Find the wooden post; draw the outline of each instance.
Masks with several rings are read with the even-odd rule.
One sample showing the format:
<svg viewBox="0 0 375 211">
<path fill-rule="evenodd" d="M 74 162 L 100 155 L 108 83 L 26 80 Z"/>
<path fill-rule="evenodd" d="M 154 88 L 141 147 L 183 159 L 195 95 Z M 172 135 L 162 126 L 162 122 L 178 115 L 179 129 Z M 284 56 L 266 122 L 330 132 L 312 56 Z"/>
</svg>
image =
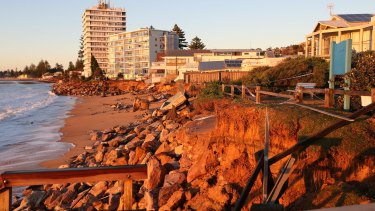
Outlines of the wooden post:
<svg viewBox="0 0 375 211">
<path fill-rule="evenodd" d="M 334 97 L 333 93 L 333 89 L 326 88 L 324 91 L 325 91 L 325 99 L 324 97 L 325 103 L 325 108 L 329 108 L 333 107 Z"/>
<path fill-rule="evenodd" d="M 1 190 L 0 191 L 0 210 L 3 211 L 10 211 L 11 209 L 12 200 L 11 202 L 12 193 L 12 189 L 10 188 L 5 188 Z"/>
<path fill-rule="evenodd" d="M 302 103 L 303 101 L 303 91 L 304 87 L 298 86 L 297 88 L 296 99 L 298 103 Z"/>
<path fill-rule="evenodd" d="M 256 86 L 256 104 L 260 104 L 261 103 L 261 99 L 259 91 L 261 90 L 261 87 L 260 86 Z"/>
<path fill-rule="evenodd" d="M 221 87 L 222 92 L 224 95 L 225 91 L 225 84 L 222 84 Z"/>
<path fill-rule="evenodd" d="M 375 103 L 375 88 L 372 88 L 371 91 L 371 95 L 372 103 Z"/>
<path fill-rule="evenodd" d="M 245 99 L 246 97 L 246 89 L 245 85 L 242 85 L 242 91 L 241 89 L 242 93 L 242 99 Z"/>
<path fill-rule="evenodd" d="M 352 39 L 350 39 L 346 41 L 346 52 L 345 69 L 345 73 L 347 73 L 351 71 L 352 55 Z M 350 110 L 350 95 L 344 95 L 344 110 Z M 350 84 L 351 82 L 349 78 L 345 78 L 345 82 L 348 86 L 349 87 L 345 87 L 344 90 L 350 90 Z"/>
<path fill-rule="evenodd" d="M 235 97 L 234 92 L 234 85 L 231 85 L 231 97 L 234 98 Z"/>
<path fill-rule="evenodd" d="M 329 108 L 329 89 L 324 89 L 324 108 Z"/>
<path fill-rule="evenodd" d="M 123 210 L 132 210 L 133 201 L 131 200 L 133 199 L 132 194 L 132 180 L 131 178 L 127 178 L 124 182 L 124 187 L 123 204 Z"/>
</svg>

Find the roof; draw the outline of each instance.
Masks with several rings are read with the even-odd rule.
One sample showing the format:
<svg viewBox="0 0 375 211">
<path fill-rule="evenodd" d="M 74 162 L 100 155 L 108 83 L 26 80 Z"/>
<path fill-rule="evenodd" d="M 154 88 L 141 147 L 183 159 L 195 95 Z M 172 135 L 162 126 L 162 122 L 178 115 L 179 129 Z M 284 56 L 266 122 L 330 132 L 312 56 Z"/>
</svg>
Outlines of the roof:
<svg viewBox="0 0 375 211">
<path fill-rule="evenodd" d="M 200 62 L 198 68 L 199 71 L 216 70 L 217 70 L 225 69 L 225 62 L 223 61 L 211 61 L 209 62 Z"/>
<path fill-rule="evenodd" d="M 337 14 L 339 15 L 334 15 L 336 16 L 344 20 L 344 21 L 351 22 L 371 22 L 371 18 L 373 17 L 373 14 Z"/>
<path fill-rule="evenodd" d="M 242 60 L 226 60 L 222 61 L 214 61 L 204 62 L 200 62 L 198 68 L 199 71 L 216 70 L 222 70 L 228 68 L 240 68 L 242 64 Z"/>
<path fill-rule="evenodd" d="M 320 29 L 317 28 L 321 25 L 323 25 L 334 28 L 344 28 L 361 25 L 366 24 L 368 24 L 374 16 L 374 14 L 340 14 L 336 15 L 333 15 L 331 19 L 332 20 L 324 21 L 319 21 L 315 27 L 314 32 Z"/>
<path fill-rule="evenodd" d="M 342 20 L 333 20 L 331 21 L 319 21 L 319 23 L 325 25 L 336 28 L 342 28 L 349 27 L 349 25 L 347 24 L 348 23 Z"/>
<path fill-rule="evenodd" d="M 211 52 L 259 52 L 263 50 L 246 49 L 211 49 Z"/>
<path fill-rule="evenodd" d="M 208 50 L 169 50 L 171 51 L 167 51 L 165 55 L 167 57 L 193 57 L 195 53 L 209 53 L 212 51 Z"/>
</svg>

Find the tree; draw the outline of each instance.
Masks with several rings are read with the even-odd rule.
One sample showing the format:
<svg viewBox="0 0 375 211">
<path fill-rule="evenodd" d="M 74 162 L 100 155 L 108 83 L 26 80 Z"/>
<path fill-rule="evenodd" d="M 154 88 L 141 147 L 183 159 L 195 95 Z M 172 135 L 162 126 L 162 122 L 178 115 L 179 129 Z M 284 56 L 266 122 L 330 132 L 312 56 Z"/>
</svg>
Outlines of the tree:
<svg viewBox="0 0 375 211">
<path fill-rule="evenodd" d="M 196 36 L 197 37 L 193 38 L 189 46 L 189 49 L 194 50 L 201 50 L 205 48 L 205 44 L 202 42 L 200 38 Z"/>
<path fill-rule="evenodd" d="M 78 53 L 78 59 L 81 60 L 83 59 L 84 55 L 84 40 L 83 36 L 81 36 L 80 41 L 80 45 Z"/>
<path fill-rule="evenodd" d="M 48 61 L 46 60 L 45 59 L 44 63 L 46 70 L 51 69 L 51 67 Z"/>
<path fill-rule="evenodd" d="M 122 79 L 124 78 L 124 74 L 122 73 L 118 73 L 117 76 L 117 78 Z"/>
<path fill-rule="evenodd" d="M 104 75 L 104 71 L 102 69 L 98 68 L 94 71 L 93 76 L 95 77 L 93 78 L 99 79 L 103 79 L 105 74 Z"/>
<path fill-rule="evenodd" d="M 78 70 L 83 70 L 84 67 L 83 60 L 77 59 L 75 65 L 75 69 Z"/>
<path fill-rule="evenodd" d="M 91 71 L 92 75 L 96 78 L 102 78 L 104 75 L 103 70 L 100 68 L 98 63 L 95 57 L 93 56 L 95 55 L 91 55 Z"/>
<path fill-rule="evenodd" d="M 64 69 L 62 64 L 56 63 L 55 66 L 56 71 L 59 72 L 63 72 Z"/>
<path fill-rule="evenodd" d="M 80 41 L 80 47 L 78 52 L 78 56 L 75 66 L 76 67 L 72 69 L 81 70 L 83 71 L 84 65 L 83 61 L 84 53 L 84 38 L 85 37 L 81 36 Z M 69 63 L 69 68 L 71 67 Z M 96 59 L 95 60 L 96 62 Z M 93 73 L 93 70 L 92 71 Z"/>
<path fill-rule="evenodd" d="M 186 48 L 188 43 L 186 42 L 185 33 L 177 24 L 175 24 L 173 29 L 172 30 L 172 31 L 176 32 L 179 37 L 179 49 L 183 49 Z"/>
<path fill-rule="evenodd" d="M 26 74 L 30 74 L 30 70 L 28 66 L 26 65 L 24 69 L 23 68 L 23 73 Z"/>
<path fill-rule="evenodd" d="M 54 67 L 47 70 L 49 71 L 46 72 L 51 73 L 53 73 L 51 74 L 58 72 L 64 72 L 63 65 L 58 63 L 56 63 Z"/>
<path fill-rule="evenodd" d="M 71 62 L 70 60 L 69 65 L 67 70 L 70 71 L 75 70 L 75 67 L 72 61 Z"/>
<path fill-rule="evenodd" d="M 48 62 L 49 61 L 45 61 L 41 60 L 36 67 L 35 74 L 36 77 L 40 77 L 44 74 L 51 68 Z"/>
</svg>

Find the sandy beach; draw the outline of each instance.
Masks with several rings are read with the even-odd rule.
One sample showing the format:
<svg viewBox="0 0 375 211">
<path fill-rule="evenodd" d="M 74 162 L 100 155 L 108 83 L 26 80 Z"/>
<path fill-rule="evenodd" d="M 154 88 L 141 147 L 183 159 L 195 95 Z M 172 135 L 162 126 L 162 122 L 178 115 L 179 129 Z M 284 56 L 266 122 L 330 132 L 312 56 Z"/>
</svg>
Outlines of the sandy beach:
<svg viewBox="0 0 375 211">
<path fill-rule="evenodd" d="M 70 113 L 70 116 L 65 121 L 65 125 L 60 131 L 62 134 L 61 141 L 74 144 L 75 146 L 62 156 L 56 159 L 43 162 L 40 165 L 47 168 L 56 168 L 61 165 L 68 163 L 69 159 L 81 153 L 85 150 L 85 146 L 90 146 L 94 143 L 90 139 L 90 131 L 97 130 L 102 130 L 119 125 L 126 125 L 141 118 L 145 111 L 141 111 L 133 112 L 132 109 L 117 110 L 110 106 L 121 102 L 124 105 L 132 105 L 135 95 L 127 94 L 125 95 L 102 97 L 98 96 L 86 97 L 79 97 L 76 104 Z M 150 109 L 154 109 L 159 107 L 162 103 L 150 103 Z"/>
</svg>

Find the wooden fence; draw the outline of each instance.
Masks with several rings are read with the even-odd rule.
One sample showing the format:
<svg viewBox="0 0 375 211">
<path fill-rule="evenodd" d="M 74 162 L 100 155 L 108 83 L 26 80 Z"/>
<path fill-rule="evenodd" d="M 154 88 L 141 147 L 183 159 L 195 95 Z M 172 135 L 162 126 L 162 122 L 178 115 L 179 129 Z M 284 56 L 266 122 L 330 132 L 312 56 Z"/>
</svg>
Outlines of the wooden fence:
<svg viewBox="0 0 375 211">
<path fill-rule="evenodd" d="M 268 91 L 261 90 L 261 86 L 243 86 L 222 84 L 222 92 L 226 95 L 230 95 L 233 99 L 235 96 L 235 89 L 240 90 L 242 98 L 247 98 L 248 94 L 252 95 L 252 92 L 249 90 L 254 90 L 255 100 L 257 104 L 261 103 L 261 95 L 265 95 L 283 98 L 291 99 L 295 99 L 297 102 L 302 103 L 303 101 L 303 94 L 324 94 L 324 107 L 329 108 L 334 107 L 334 95 L 338 95 L 361 96 L 371 96 L 372 102 L 375 103 L 375 88 L 371 88 L 371 92 L 367 91 L 357 91 L 345 90 L 323 89 L 298 87 L 294 94 L 290 94 L 276 93 Z M 230 87 L 230 93 L 225 93 L 225 87 Z"/>
<path fill-rule="evenodd" d="M 135 165 L 133 166 L 120 166 L 108 167 L 86 168 L 61 169 L 26 171 L 13 171 L 5 172 L 0 175 L 0 211 L 7 211 L 11 210 L 12 198 L 12 187 L 21 186 L 52 184 L 60 184 L 84 182 L 113 181 L 123 181 L 123 207 L 119 208 L 119 210 L 132 210 L 132 180 L 143 180 L 147 179 L 147 165 Z"/>
<path fill-rule="evenodd" d="M 220 71 L 218 72 L 190 72 L 184 73 L 184 82 L 187 83 L 192 83 L 196 84 L 219 81 L 220 82 L 229 82 L 238 80 L 248 75 L 250 73 L 248 72 L 241 71 L 233 72 L 224 72 Z"/>
</svg>

